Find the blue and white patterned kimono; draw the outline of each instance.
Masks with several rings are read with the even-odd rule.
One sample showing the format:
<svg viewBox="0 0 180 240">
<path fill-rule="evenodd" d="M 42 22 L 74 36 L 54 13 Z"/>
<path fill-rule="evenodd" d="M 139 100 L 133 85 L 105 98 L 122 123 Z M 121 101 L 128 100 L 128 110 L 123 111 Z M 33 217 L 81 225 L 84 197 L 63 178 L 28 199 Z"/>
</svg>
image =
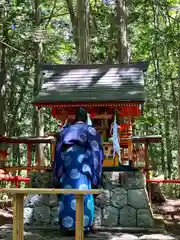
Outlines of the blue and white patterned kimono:
<svg viewBox="0 0 180 240">
<path fill-rule="evenodd" d="M 100 185 L 101 179 L 102 168 L 104 157 L 103 149 L 101 141 L 101 136 L 93 127 L 83 123 L 77 123 L 64 128 L 60 133 L 60 138 L 56 145 L 54 162 L 53 171 L 54 183 L 55 187 L 63 188 L 68 189 L 91 189 L 91 186 L 97 187 Z M 59 223 L 61 228 L 69 230 L 75 230 L 76 198 L 71 194 L 67 195 L 59 195 Z M 84 198 L 84 224 L 85 230 L 89 230 L 93 223 L 94 217 L 94 199 L 92 195 L 86 195 Z"/>
</svg>

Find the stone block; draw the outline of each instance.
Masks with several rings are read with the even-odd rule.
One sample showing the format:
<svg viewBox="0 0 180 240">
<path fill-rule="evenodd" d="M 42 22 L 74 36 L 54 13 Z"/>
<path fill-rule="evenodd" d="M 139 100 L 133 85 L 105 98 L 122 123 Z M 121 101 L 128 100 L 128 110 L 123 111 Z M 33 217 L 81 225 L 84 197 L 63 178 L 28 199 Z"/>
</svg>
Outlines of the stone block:
<svg viewBox="0 0 180 240">
<path fill-rule="evenodd" d="M 25 207 L 24 210 L 24 224 L 27 225 L 32 225 L 33 223 L 33 208 L 27 207 Z"/>
<path fill-rule="evenodd" d="M 119 218 L 118 214 L 119 216 L 118 211 L 118 209 L 112 206 L 108 206 L 103 209 L 102 218 L 102 226 L 108 227 L 117 226 L 118 222 L 118 216 Z"/>
<path fill-rule="evenodd" d="M 50 186 L 52 182 L 52 173 L 50 172 L 42 172 L 44 173 L 36 172 L 31 172 L 30 175 L 31 182 L 31 186 L 34 188 L 46 188 L 50 187 Z"/>
<path fill-rule="evenodd" d="M 112 240 L 135 240 L 140 239 L 136 236 L 131 234 L 122 234 L 121 236 L 112 238 Z"/>
<path fill-rule="evenodd" d="M 113 206 L 120 208 L 124 207 L 127 203 L 127 191 L 123 188 L 116 188 L 112 190 L 111 195 L 111 202 Z"/>
<path fill-rule="evenodd" d="M 175 240 L 175 238 L 171 236 L 167 235 L 159 234 L 152 234 L 150 235 L 144 235 L 140 237 L 139 238 L 139 239 L 144 240 Z"/>
<path fill-rule="evenodd" d="M 100 194 L 96 197 L 95 202 L 96 206 L 102 208 L 108 205 L 109 205 L 110 201 L 110 192 L 109 190 L 105 190 L 104 192 Z"/>
<path fill-rule="evenodd" d="M 121 173 L 119 177 L 120 185 L 124 188 L 129 190 L 130 189 L 143 189 L 145 186 L 145 182 L 144 177 L 140 171 L 134 171 L 132 172 L 125 172 Z"/>
<path fill-rule="evenodd" d="M 137 225 L 136 216 L 136 209 L 134 209 L 134 208 L 127 205 L 125 206 L 121 209 L 120 210 L 120 226 L 125 227 L 133 227 Z"/>
<path fill-rule="evenodd" d="M 32 208 L 36 206 L 47 205 L 49 205 L 49 196 L 47 195 L 41 195 L 38 194 L 34 195 L 28 195 L 25 200 L 24 207 L 32 207 Z"/>
<path fill-rule="evenodd" d="M 108 190 L 110 190 L 111 191 L 114 187 L 110 182 L 106 180 L 105 182 L 105 179 L 102 185 L 103 189 Z"/>
<path fill-rule="evenodd" d="M 153 227 L 154 222 L 153 219 L 151 211 L 148 209 L 138 209 L 137 212 L 137 226 L 140 227 Z"/>
<path fill-rule="evenodd" d="M 54 195 L 49 195 L 49 206 L 53 208 L 58 206 L 58 200 L 57 196 L 53 194 Z"/>
<path fill-rule="evenodd" d="M 60 237 L 54 237 L 50 240 L 60 240 Z M 66 239 L 61 237 L 61 240 L 66 240 Z"/>
<path fill-rule="evenodd" d="M 58 207 L 53 207 L 50 212 L 51 224 L 52 225 L 53 225 L 57 226 L 59 223 L 59 211 Z"/>
<path fill-rule="evenodd" d="M 144 189 L 136 189 L 132 190 L 128 190 L 128 205 L 129 205 L 137 209 L 141 209 L 142 207 L 142 209 L 147 208 L 149 207 L 149 203 L 147 193 L 148 192 Z"/>
<path fill-rule="evenodd" d="M 103 175 L 103 184 L 111 183 L 109 184 L 113 185 L 119 185 L 119 172 L 104 172 Z"/>
<path fill-rule="evenodd" d="M 96 226 L 101 226 L 102 222 L 102 211 L 100 207 L 99 209 L 96 205 L 95 207 L 95 211 L 94 224 Z"/>
<path fill-rule="evenodd" d="M 44 205 L 45 206 L 41 205 L 43 206 L 38 206 L 34 207 L 33 221 L 35 225 L 46 225 L 50 223 L 50 208 Z"/>
<path fill-rule="evenodd" d="M 28 232 L 24 232 L 24 239 L 27 240 L 44 240 L 44 238 L 41 234 Z"/>
<path fill-rule="evenodd" d="M 0 239 L 3 240 L 12 240 L 12 233 L 10 232 L 6 233 L 8 232 L 1 230 L 0 233 Z"/>
</svg>

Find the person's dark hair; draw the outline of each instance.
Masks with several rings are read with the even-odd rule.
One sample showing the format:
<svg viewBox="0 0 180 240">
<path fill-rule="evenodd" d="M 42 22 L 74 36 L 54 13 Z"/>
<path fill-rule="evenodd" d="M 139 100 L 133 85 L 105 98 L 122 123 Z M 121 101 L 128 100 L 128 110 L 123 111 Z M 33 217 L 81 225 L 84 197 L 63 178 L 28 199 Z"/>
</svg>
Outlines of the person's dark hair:
<svg viewBox="0 0 180 240">
<path fill-rule="evenodd" d="M 75 119 L 75 122 L 81 121 L 85 123 L 87 122 L 87 113 L 85 109 L 81 107 L 77 110 L 77 111 Z"/>
</svg>

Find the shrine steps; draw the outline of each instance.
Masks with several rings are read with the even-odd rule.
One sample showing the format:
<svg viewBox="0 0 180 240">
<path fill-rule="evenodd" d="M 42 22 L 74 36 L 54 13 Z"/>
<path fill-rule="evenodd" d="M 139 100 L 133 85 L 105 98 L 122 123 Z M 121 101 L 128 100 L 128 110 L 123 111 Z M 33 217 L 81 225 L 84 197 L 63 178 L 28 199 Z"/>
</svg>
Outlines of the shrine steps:
<svg viewBox="0 0 180 240">
<path fill-rule="evenodd" d="M 116 233 L 138 233 L 153 233 L 162 233 L 162 234 L 166 233 L 164 225 L 162 227 L 158 226 L 153 228 L 129 227 L 95 227 L 93 231 L 93 233 L 101 233 L 105 232 Z M 44 226 L 25 226 L 24 228 L 25 232 L 34 232 L 38 231 L 49 232 L 56 232 L 60 233 L 59 227 L 57 226 L 51 226 L 48 225 Z M 13 225 L 11 224 L 7 224 L 0 226 L 0 231 L 3 230 L 11 231 L 13 229 Z M 158 220 L 159 222 L 159 219 Z"/>
</svg>

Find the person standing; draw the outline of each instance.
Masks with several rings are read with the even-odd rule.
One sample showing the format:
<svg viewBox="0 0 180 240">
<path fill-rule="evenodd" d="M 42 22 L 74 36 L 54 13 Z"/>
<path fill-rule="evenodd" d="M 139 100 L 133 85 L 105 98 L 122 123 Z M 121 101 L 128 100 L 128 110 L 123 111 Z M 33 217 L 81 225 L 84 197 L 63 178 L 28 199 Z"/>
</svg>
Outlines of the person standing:
<svg viewBox="0 0 180 240">
<path fill-rule="evenodd" d="M 59 188 L 70 189 L 78 189 L 82 190 L 91 189 L 92 186 L 98 188 L 101 184 L 101 178 L 104 155 L 103 147 L 100 134 L 92 126 L 87 124 L 88 120 L 88 116 L 84 108 L 79 108 L 76 115 L 75 121 L 71 125 L 67 126 L 59 133 L 59 137 L 56 145 L 55 152 L 54 164 L 53 169 L 53 174 L 54 186 Z M 76 200 L 73 194 L 62 194 L 58 196 L 59 206 L 59 220 L 60 228 L 63 228 L 64 230 L 73 231 L 75 228 L 76 204 Z M 86 195 L 84 198 L 84 231 L 90 231 L 93 225 L 94 215 L 94 200 L 93 195 Z"/>
</svg>

